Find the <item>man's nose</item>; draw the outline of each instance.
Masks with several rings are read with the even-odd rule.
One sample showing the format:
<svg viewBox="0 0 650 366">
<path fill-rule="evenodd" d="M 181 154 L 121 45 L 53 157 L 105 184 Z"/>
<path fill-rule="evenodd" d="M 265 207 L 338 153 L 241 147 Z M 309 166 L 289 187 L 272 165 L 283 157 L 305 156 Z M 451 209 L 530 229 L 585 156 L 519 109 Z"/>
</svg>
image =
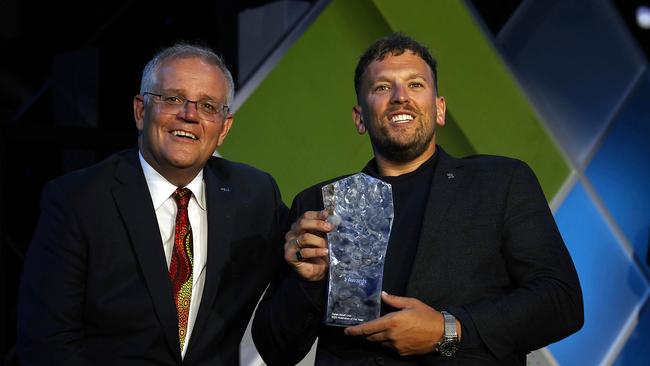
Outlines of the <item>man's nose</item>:
<svg viewBox="0 0 650 366">
<path fill-rule="evenodd" d="M 409 98 L 407 87 L 403 85 L 398 84 L 393 86 L 392 91 L 391 98 L 391 102 L 396 103 L 403 103 L 408 102 Z"/>
<path fill-rule="evenodd" d="M 189 121 L 199 121 L 199 117 L 198 106 L 197 102 L 187 100 L 183 106 L 182 113 L 182 118 Z"/>
</svg>

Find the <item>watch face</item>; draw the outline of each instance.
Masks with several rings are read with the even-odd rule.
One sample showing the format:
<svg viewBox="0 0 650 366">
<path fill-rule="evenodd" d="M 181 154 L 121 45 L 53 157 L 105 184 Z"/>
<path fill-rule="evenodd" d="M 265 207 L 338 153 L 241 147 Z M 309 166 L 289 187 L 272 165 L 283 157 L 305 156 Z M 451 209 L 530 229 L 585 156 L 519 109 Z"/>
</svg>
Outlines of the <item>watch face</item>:
<svg viewBox="0 0 650 366">
<path fill-rule="evenodd" d="M 438 347 L 439 351 L 441 355 L 446 357 L 450 357 L 454 355 L 458 349 L 458 345 L 456 341 L 454 340 L 443 340 Z"/>
</svg>

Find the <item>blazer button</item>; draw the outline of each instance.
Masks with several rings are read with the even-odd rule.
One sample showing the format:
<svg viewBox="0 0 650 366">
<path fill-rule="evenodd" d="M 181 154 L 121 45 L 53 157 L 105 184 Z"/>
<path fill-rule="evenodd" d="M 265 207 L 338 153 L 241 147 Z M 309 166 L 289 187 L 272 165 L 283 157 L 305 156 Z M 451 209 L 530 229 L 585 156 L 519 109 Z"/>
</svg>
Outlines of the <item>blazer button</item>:
<svg viewBox="0 0 650 366">
<path fill-rule="evenodd" d="M 378 365 L 385 365 L 386 363 L 385 359 L 382 357 L 376 357 L 375 359 L 375 363 Z"/>
</svg>

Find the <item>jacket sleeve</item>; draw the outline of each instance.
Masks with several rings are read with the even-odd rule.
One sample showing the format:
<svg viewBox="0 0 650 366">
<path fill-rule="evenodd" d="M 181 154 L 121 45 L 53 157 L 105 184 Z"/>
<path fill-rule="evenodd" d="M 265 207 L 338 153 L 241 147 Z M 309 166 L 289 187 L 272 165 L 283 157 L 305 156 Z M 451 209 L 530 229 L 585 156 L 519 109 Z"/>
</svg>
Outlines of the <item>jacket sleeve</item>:
<svg viewBox="0 0 650 366">
<path fill-rule="evenodd" d="M 47 184 L 44 189 L 41 201 L 41 212 L 37 227 L 26 256 L 19 291 L 18 307 L 17 352 L 22 365 L 57 364 L 80 365 L 90 364 L 83 357 L 83 341 L 84 337 L 83 306 L 85 287 L 86 265 L 86 249 L 83 236 L 78 229 L 76 218 L 70 207 L 65 201 L 66 193 L 61 190 L 55 181 Z"/>
<path fill-rule="evenodd" d="M 502 251 L 512 283 L 511 289 L 504 295 L 481 300 L 463 307 L 472 319 L 480 339 L 495 356 L 500 359 L 514 352 L 523 353 L 538 349 L 572 334 L 583 326 L 583 300 L 577 273 L 554 220 L 540 186 L 533 172 L 526 164 L 519 162 L 512 171 L 505 206 L 502 233 Z"/>
<path fill-rule="evenodd" d="M 283 259 L 284 242 L 278 244 L 280 248 L 277 255 L 282 256 L 282 266 L 266 291 L 256 310 L 252 326 L 252 334 L 254 342 L 258 351 L 266 363 L 271 366 L 280 365 L 294 365 L 301 361 L 310 350 L 316 339 L 321 326 L 325 297 L 326 281 L 309 282 L 299 277 Z M 288 223 L 291 224 L 306 210 L 297 197 L 291 207 Z M 318 207 L 308 208 L 318 210 Z"/>
</svg>

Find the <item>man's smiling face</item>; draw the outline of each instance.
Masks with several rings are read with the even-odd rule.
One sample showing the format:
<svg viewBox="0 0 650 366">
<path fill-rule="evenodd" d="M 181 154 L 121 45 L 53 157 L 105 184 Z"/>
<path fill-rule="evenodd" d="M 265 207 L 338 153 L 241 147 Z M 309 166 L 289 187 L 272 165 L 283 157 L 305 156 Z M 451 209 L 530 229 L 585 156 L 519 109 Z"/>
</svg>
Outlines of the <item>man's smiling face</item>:
<svg viewBox="0 0 650 366">
<path fill-rule="evenodd" d="M 218 114 L 216 121 L 210 121 L 200 118 L 196 103 L 187 103 L 175 114 L 163 113 L 164 103 L 153 95 L 135 97 L 134 108 L 137 129 L 141 132 L 139 142 L 141 151 L 146 161 L 162 175 L 171 181 L 176 172 L 180 171 L 198 173 L 216 149 L 224 141 L 232 122 L 232 116 Z M 155 94 L 177 95 L 193 101 L 208 101 L 224 104 L 226 100 L 227 90 L 226 78 L 218 67 L 205 62 L 199 58 L 178 58 L 163 62 L 157 72 L 156 90 L 149 91 Z"/>
<path fill-rule="evenodd" d="M 376 154 L 388 160 L 396 162 L 408 162 L 435 150 L 435 124 L 444 125 L 445 102 L 443 97 L 437 97 L 432 71 L 426 62 L 408 50 L 400 55 L 389 54 L 382 60 L 375 60 L 369 65 L 362 78 L 359 100 L 360 105 L 356 106 L 354 118 L 359 132 L 368 131 Z"/>
</svg>

